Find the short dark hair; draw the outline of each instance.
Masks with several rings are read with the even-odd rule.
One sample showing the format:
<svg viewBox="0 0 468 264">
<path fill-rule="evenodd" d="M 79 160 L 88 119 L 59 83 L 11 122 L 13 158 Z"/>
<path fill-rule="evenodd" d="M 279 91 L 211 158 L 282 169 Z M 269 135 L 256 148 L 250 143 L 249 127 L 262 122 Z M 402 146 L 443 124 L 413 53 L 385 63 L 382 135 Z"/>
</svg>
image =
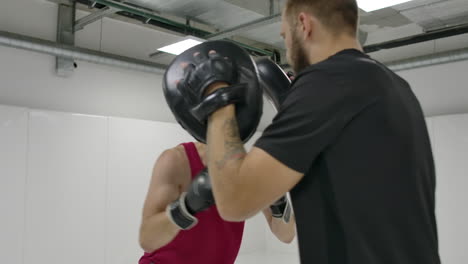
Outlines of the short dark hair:
<svg viewBox="0 0 468 264">
<path fill-rule="evenodd" d="M 358 16 L 358 6 L 356 0 L 288 0 L 285 7 L 285 13 L 290 22 L 293 17 L 301 12 L 308 12 L 318 18 L 322 24 L 335 33 L 346 32 L 355 36 L 357 32 L 359 14 Z"/>
</svg>

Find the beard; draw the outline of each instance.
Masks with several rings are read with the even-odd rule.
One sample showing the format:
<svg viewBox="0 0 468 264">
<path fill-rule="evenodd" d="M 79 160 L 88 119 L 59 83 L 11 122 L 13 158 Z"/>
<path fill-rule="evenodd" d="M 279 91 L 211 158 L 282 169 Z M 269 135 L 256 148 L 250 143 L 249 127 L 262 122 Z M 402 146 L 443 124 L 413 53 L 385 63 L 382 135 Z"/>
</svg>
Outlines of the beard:
<svg viewBox="0 0 468 264">
<path fill-rule="evenodd" d="M 292 38 L 292 42 L 290 50 L 290 59 L 291 59 L 290 63 L 294 72 L 297 74 L 303 70 L 311 64 L 308 61 L 308 57 L 305 50 L 304 46 L 300 43 L 299 37 L 295 30 L 294 29 L 291 33 Z"/>
</svg>

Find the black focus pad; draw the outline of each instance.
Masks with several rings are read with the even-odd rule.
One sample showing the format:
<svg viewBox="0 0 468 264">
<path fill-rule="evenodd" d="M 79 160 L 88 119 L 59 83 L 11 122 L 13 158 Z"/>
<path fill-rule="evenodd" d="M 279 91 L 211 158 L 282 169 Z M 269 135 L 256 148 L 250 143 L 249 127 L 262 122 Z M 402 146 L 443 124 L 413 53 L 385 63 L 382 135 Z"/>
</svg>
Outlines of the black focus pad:
<svg viewBox="0 0 468 264">
<path fill-rule="evenodd" d="M 227 58 L 235 65 L 235 78 L 229 86 L 235 86 L 239 84 L 245 84 L 245 99 L 236 101 L 236 114 L 241 140 L 244 142 L 248 141 L 255 132 L 261 119 L 263 107 L 263 92 L 262 87 L 259 82 L 259 77 L 257 67 L 254 61 L 246 51 L 234 43 L 227 41 L 208 41 L 191 48 L 176 57 L 169 66 L 164 76 L 163 83 L 163 89 L 167 103 L 176 119 L 182 127 L 200 142 L 206 143 L 207 125 L 206 119 L 200 120 L 194 114 L 206 112 L 207 107 L 199 111 L 202 101 L 197 101 L 194 96 L 195 91 L 189 92 L 185 86 L 180 90 L 179 83 L 186 78 L 193 78 L 182 65 L 189 65 L 188 67 L 195 68 L 204 60 L 200 58 L 200 53 L 209 57 L 210 51 L 215 51 L 218 57 Z"/>
<path fill-rule="evenodd" d="M 281 67 L 268 58 L 262 58 L 257 61 L 257 65 L 260 77 L 260 80 L 263 87 L 265 93 L 268 98 L 273 104 L 277 111 L 280 107 L 280 106 L 284 100 L 287 92 L 290 90 L 291 81 L 287 74 L 283 71 Z"/>
</svg>

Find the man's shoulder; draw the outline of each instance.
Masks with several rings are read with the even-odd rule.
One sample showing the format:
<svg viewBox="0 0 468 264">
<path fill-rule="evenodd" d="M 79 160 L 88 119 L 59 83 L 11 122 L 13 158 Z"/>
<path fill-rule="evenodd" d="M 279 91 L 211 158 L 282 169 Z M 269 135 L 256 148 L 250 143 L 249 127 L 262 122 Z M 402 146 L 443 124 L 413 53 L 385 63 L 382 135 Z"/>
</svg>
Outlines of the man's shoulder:
<svg viewBox="0 0 468 264">
<path fill-rule="evenodd" d="M 331 74 L 330 70 L 321 66 L 315 65 L 311 65 L 299 74 L 291 85 L 291 89 L 287 95 L 288 101 L 302 101 L 319 100 L 316 95 L 321 93 L 321 91 L 330 91 L 336 87 L 336 83 Z"/>
</svg>

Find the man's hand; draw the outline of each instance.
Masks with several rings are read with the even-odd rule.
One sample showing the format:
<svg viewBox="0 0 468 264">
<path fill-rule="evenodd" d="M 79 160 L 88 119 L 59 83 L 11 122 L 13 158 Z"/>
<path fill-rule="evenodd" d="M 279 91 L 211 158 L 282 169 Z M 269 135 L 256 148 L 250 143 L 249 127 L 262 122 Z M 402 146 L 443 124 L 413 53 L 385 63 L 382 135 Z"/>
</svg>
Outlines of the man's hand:
<svg viewBox="0 0 468 264">
<path fill-rule="evenodd" d="M 223 82 L 217 82 L 212 84 L 207 88 L 205 93 L 204 96 L 207 96 L 212 93 L 221 88 L 223 88 L 229 86 L 227 83 Z"/>
</svg>

